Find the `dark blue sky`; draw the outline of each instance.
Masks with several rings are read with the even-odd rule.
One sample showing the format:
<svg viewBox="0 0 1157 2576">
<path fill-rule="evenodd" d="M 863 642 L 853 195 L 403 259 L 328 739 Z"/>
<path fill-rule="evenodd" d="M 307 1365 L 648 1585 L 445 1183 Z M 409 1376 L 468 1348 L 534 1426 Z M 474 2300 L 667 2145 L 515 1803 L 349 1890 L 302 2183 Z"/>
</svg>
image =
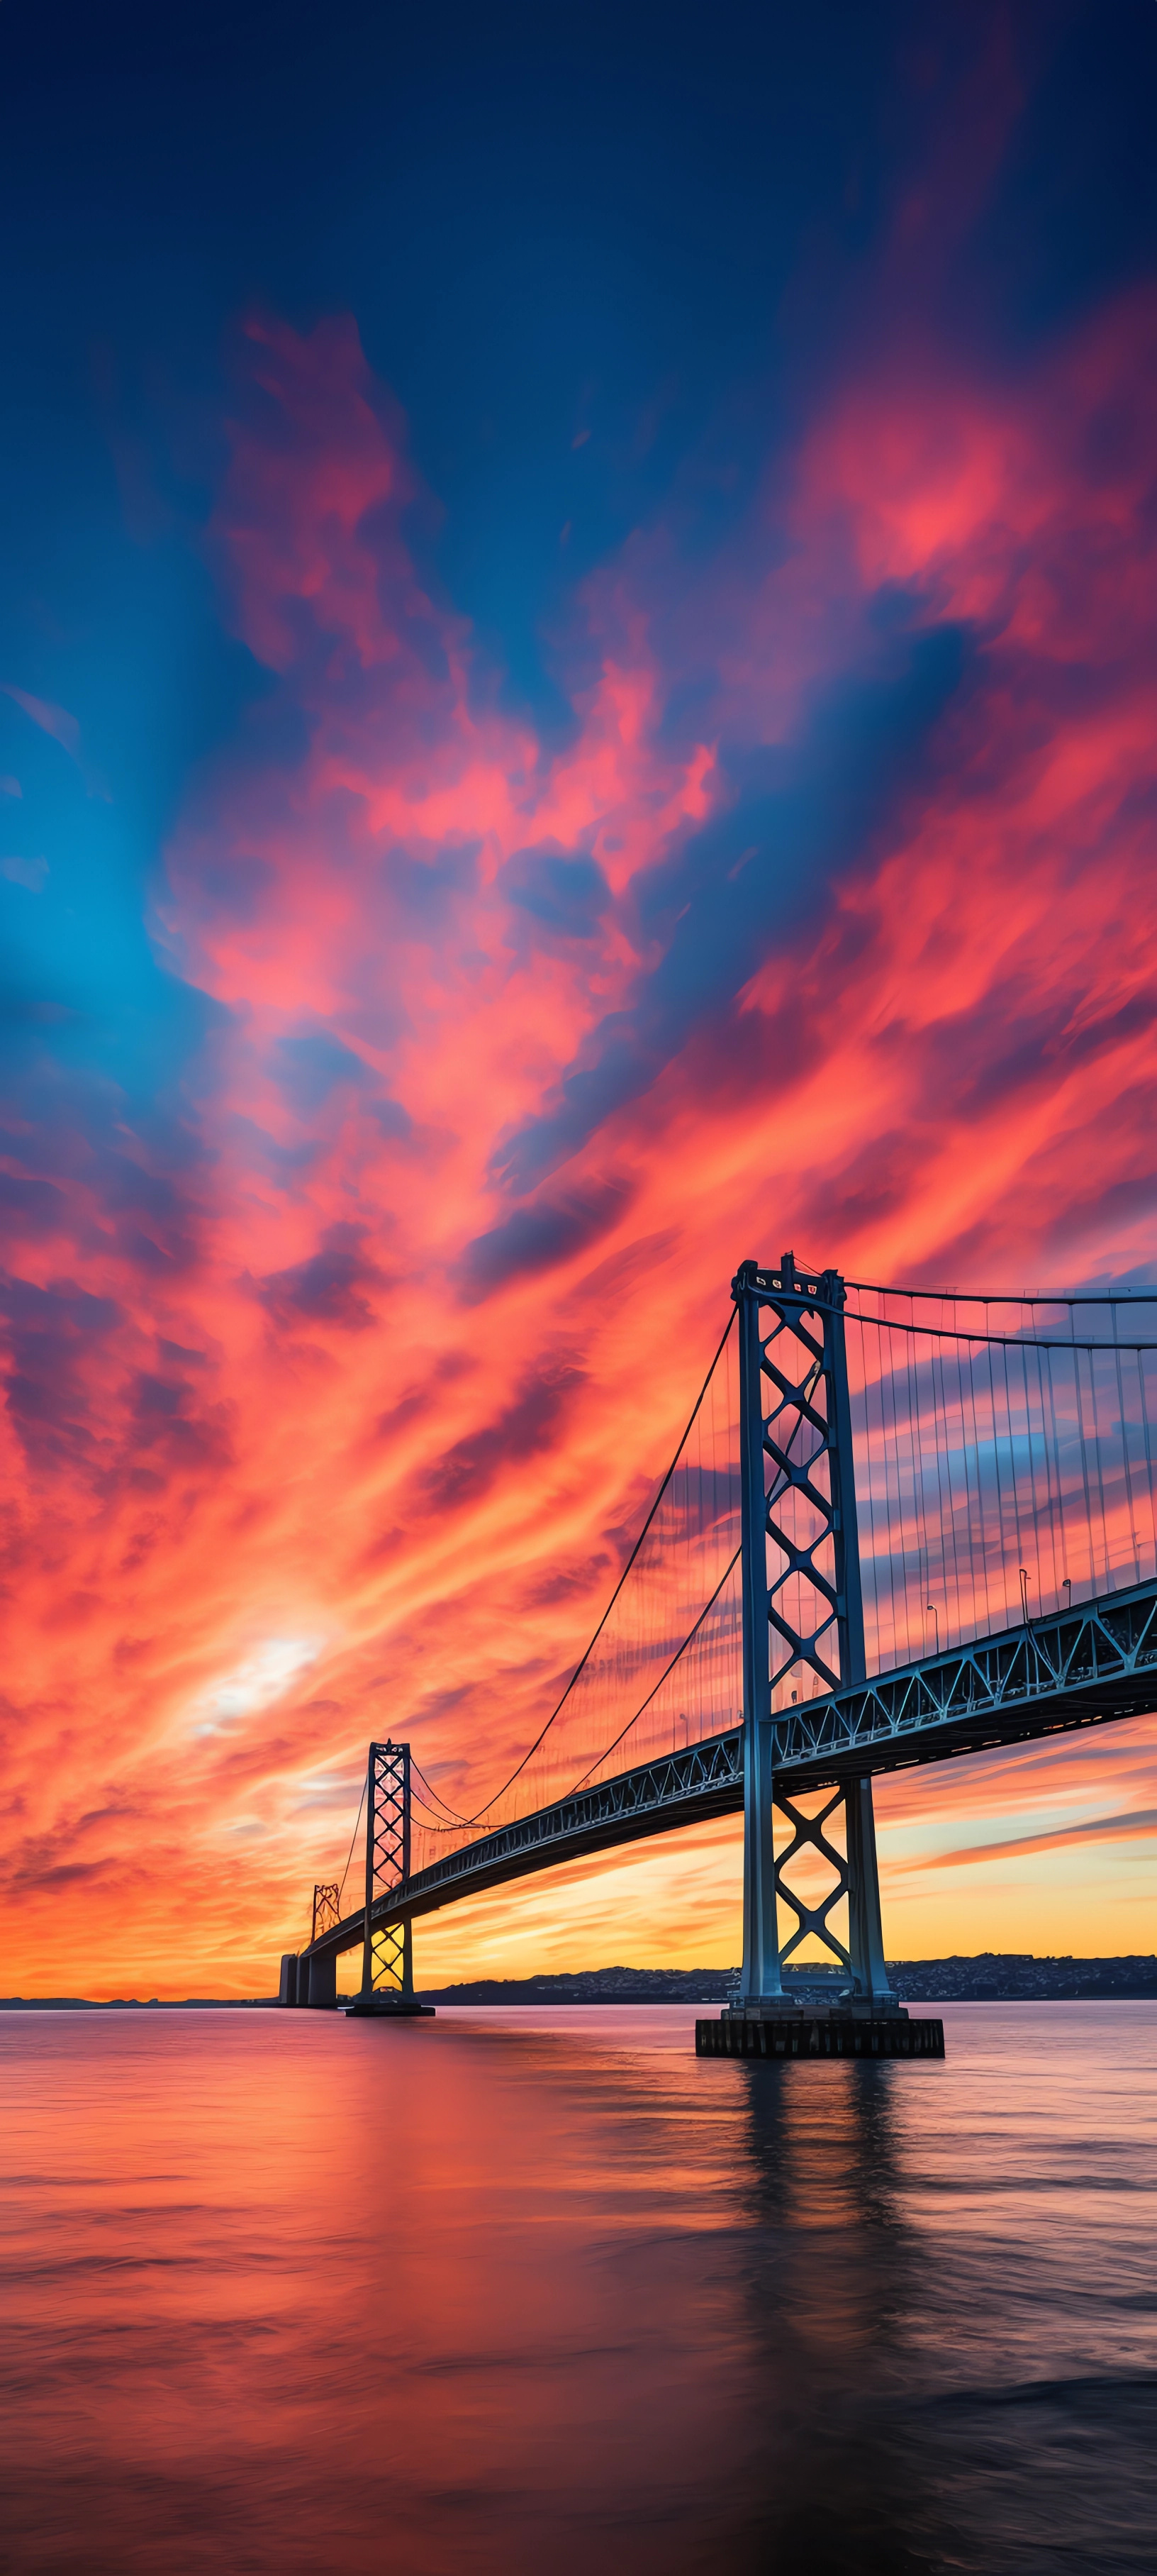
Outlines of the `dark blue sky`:
<svg viewBox="0 0 1157 2576">
<path fill-rule="evenodd" d="M 189 755 L 214 738 L 252 676 L 223 643 L 192 540 L 219 465 L 224 345 L 233 318 L 256 304 L 305 327 L 320 313 L 353 311 L 371 364 L 404 406 L 417 464 L 445 514 L 434 540 L 442 580 L 544 722 L 564 714 L 543 667 L 542 637 L 563 590 L 677 492 L 701 546 L 746 502 L 751 476 L 864 320 L 881 327 L 872 268 L 903 191 L 950 173 L 954 147 L 974 157 L 986 83 L 1020 86 L 1014 145 L 908 285 L 959 347 L 1017 355 L 1105 291 L 1154 266 L 1157 200 L 1152 181 L 1157 12 L 1146 0 L 1066 5 L 723 7 L 408 10 L 353 5 L 21 7 L 9 0 L 0 17 L 0 187 L 4 240 L 3 669 L 84 714 L 97 757 L 138 800 L 146 839 L 171 805 Z"/>
<path fill-rule="evenodd" d="M 203 1008 L 160 977 L 143 928 L 145 892 L 197 761 L 228 738 L 269 677 L 227 631 L 199 542 L 224 459 L 232 335 L 246 311 L 266 310 L 305 330 L 326 313 L 353 313 L 372 369 L 399 400 L 429 504 L 411 513 L 410 538 L 429 583 L 472 621 L 509 707 L 526 707 L 547 744 L 573 728 L 576 635 L 561 679 L 554 647 L 575 584 L 661 516 L 688 577 L 745 521 L 756 481 L 864 339 L 914 325 L 996 374 L 1155 264 L 1153 161 L 1157 10 L 1146 0 L 1099 6 L 813 6 L 407 10 L 356 5 L 25 6 L 0 11 L 0 340 L 5 356 L 0 489 L 0 677 L 72 713 L 81 726 L 88 774 L 0 699 L 0 768 L 26 780 L 22 812 L 2 817 L 9 840 L 51 863 L 49 901 L 0 886 L 18 1011 L 82 1012 L 84 1033 L 49 1041 L 149 1099 L 204 1028 Z M 937 204 L 900 275 L 879 272 L 907 192 Z M 642 1073 L 671 1014 L 660 992 L 632 1046 Z"/>
</svg>

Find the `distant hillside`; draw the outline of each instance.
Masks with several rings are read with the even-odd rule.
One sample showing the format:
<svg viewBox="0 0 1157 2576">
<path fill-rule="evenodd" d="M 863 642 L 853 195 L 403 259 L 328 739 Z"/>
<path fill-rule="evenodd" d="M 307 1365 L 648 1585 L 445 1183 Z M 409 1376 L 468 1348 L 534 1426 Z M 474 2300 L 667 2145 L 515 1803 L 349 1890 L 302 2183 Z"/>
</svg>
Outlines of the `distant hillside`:
<svg viewBox="0 0 1157 2576">
<path fill-rule="evenodd" d="M 278 1996 L 252 1998 L 223 1998 L 203 1997 L 167 2000 L 119 1997 L 99 2000 L 80 1997 L 48 1997 L 28 1998 L 18 1997 L 0 1998 L 0 2011 L 45 2011 L 180 2010 L 263 2009 L 278 2005 Z"/>
<path fill-rule="evenodd" d="M 969 1957 L 889 1962 L 889 1973 L 899 1997 L 908 2002 L 1157 1999 L 1157 1954 L 1135 1954 L 1113 1958 L 1036 1957 L 1030 1954 L 988 1952 Z M 438 2005 L 537 2005 L 669 2002 L 723 2004 L 731 1999 L 738 1985 L 739 1969 L 647 1969 L 613 1966 L 598 1970 L 546 1973 L 519 1980 L 477 1979 L 423 1992 L 423 2000 Z M 88 1998 L 0 1998 L 0 2010 L 222 2009 L 227 1999 L 191 1998 L 180 2005 L 159 2005 L 156 1999 L 117 1998 L 106 2004 L 93 2004 Z M 834 1992 L 843 1981 L 835 1973 L 787 1970 L 785 1984 Z M 233 2009 L 268 2008 L 277 1998 L 228 1999 Z"/>
<path fill-rule="evenodd" d="M 1036 1958 L 1030 1954 L 984 1953 L 974 1957 L 889 1962 L 889 1973 L 900 1998 L 911 2002 L 1157 1998 L 1157 1955 L 1090 1959 Z M 585 1972 L 544 1974 L 520 1980 L 479 1979 L 425 1992 L 424 2000 L 447 2005 L 489 2005 L 675 2002 L 727 2003 L 737 1989 L 739 1970 L 636 1969 L 618 1966 Z M 798 1986 L 829 1986 L 829 1976 L 800 1971 Z M 788 1970 L 784 1983 L 796 1983 Z"/>
<path fill-rule="evenodd" d="M 585 1972 L 543 1974 L 520 1980 L 479 1979 L 436 1990 L 423 1990 L 423 2001 L 448 2005 L 485 2005 L 677 2002 L 722 2004 L 730 2000 L 740 1974 L 737 1969 L 642 1969 L 614 1966 Z"/>
<path fill-rule="evenodd" d="M 917 2002 L 945 2001 L 1127 1999 L 1157 1998 L 1157 1956 L 1140 1954 L 1109 1958 L 1036 1957 L 1031 1954 L 984 1953 L 971 1957 L 953 1956 L 944 1960 L 894 1961 L 888 1964 L 896 1989 L 905 2000 Z"/>
</svg>

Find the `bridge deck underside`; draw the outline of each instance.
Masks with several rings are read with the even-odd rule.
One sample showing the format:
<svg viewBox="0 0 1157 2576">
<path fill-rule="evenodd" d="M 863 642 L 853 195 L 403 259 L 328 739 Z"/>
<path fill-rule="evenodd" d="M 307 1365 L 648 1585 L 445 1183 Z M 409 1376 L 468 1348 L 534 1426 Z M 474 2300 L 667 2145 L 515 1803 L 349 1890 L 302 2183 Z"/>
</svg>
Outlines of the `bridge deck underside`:
<svg viewBox="0 0 1157 2576">
<path fill-rule="evenodd" d="M 876 1677 L 873 1681 L 781 1712 L 773 1722 L 775 1771 L 785 1787 L 799 1791 L 836 1785 L 852 1778 L 991 1749 L 1157 1711 L 1157 1582 Z M 543 1869 L 743 1808 L 742 1731 L 734 1726 L 720 1735 L 625 1772 L 465 1845 L 375 1903 L 374 1924 L 404 1921 Z M 320 1938 L 306 1956 L 343 1953 L 364 1940 L 364 1909 L 360 1908 Z"/>
</svg>

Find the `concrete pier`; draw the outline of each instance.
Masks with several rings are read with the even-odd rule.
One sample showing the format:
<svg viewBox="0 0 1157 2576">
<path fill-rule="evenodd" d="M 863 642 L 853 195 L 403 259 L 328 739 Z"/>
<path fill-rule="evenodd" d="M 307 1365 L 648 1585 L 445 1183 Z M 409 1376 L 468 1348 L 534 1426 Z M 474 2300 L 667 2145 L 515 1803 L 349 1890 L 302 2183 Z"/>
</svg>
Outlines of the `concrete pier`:
<svg viewBox="0 0 1157 2576">
<path fill-rule="evenodd" d="M 852 2057 L 863 2058 L 943 2058 L 945 2053 L 943 2022 L 932 2018 L 911 2019 L 903 2013 L 877 2015 L 818 2010 L 814 2013 L 790 2009 L 782 2015 L 726 2013 L 717 2019 L 696 2020 L 696 2056 L 782 2058 Z"/>
<path fill-rule="evenodd" d="M 389 2020 L 420 2017 L 435 2017 L 435 2007 L 423 2003 L 410 1994 L 388 1994 L 378 1992 L 368 1996 L 360 1995 L 343 2007 L 347 2018 L 362 2017 Z"/>
<path fill-rule="evenodd" d="M 297 2003 L 315 2008 L 337 2009 L 337 1958 L 335 1953 L 323 1954 L 298 1960 Z"/>
</svg>

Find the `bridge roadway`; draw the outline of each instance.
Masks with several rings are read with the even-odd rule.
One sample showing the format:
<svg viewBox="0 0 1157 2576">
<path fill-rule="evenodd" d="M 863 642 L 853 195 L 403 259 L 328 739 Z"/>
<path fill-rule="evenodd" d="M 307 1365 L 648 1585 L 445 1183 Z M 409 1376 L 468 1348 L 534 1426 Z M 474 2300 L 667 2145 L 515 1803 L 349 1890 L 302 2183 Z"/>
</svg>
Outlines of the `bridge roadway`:
<svg viewBox="0 0 1157 2576">
<path fill-rule="evenodd" d="M 854 1777 L 991 1749 L 1157 1710 L 1157 1582 L 1149 1582 L 878 1675 L 869 1681 L 776 1713 L 773 1765 L 785 1788 L 799 1791 L 835 1785 Z M 742 1729 L 737 1726 L 578 1791 L 457 1849 L 404 1881 L 373 1904 L 375 1926 L 412 1919 L 526 1874 L 743 1808 Z M 364 1907 L 357 1908 L 301 1955 L 311 1959 L 335 1957 L 364 1940 Z"/>
</svg>

